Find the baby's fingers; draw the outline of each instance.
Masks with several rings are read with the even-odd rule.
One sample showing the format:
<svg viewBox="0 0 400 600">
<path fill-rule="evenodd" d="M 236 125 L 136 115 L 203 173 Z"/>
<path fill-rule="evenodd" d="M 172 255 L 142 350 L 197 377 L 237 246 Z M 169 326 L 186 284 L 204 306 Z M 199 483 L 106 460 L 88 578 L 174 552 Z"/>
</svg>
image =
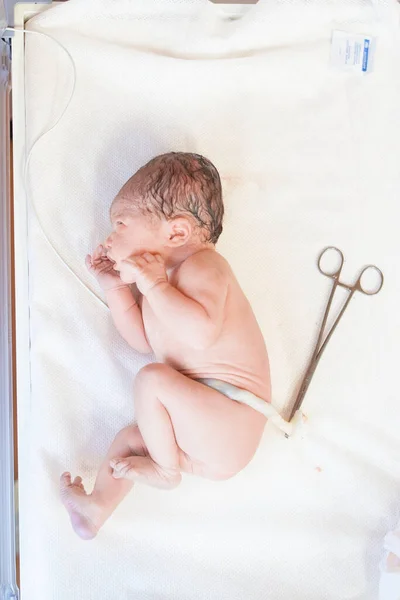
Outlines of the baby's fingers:
<svg viewBox="0 0 400 600">
<path fill-rule="evenodd" d="M 121 260 L 118 264 L 118 266 L 119 270 L 123 269 L 131 271 L 139 271 L 141 270 L 140 266 L 137 261 L 137 259 L 128 259 L 124 260 Z"/>
<path fill-rule="evenodd" d="M 104 254 L 104 248 L 102 244 L 98 245 L 93 254 L 93 261 L 97 260 L 103 256 Z"/>
<path fill-rule="evenodd" d="M 155 261 L 156 259 L 155 255 L 152 254 L 148 252 L 146 252 L 142 255 L 142 259 L 143 259 L 149 263 L 151 263 Z"/>
<path fill-rule="evenodd" d="M 145 266 L 146 266 L 147 262 L 145 259 L 139 256 L 134 256 L 136 257 L 131 257 L 120 261 L 120 265 L 125 267 L 126 268 L 130 268 L 139 271 Z"/>
<path fill-rule="evenodd" d="M 85 264 L 87 268 L 89 271 L 93 270 L 93 264 L 91 255 L 87 255 L 85 259 Z"/>
<path fill-rule="evenodd" d="M 141 269 L 145 267 L 148 263 L 148 262 L 144 256 L 135 256 L 135 258 L 129 260 L 129 262 L 133 267 Z"/>
</svg>

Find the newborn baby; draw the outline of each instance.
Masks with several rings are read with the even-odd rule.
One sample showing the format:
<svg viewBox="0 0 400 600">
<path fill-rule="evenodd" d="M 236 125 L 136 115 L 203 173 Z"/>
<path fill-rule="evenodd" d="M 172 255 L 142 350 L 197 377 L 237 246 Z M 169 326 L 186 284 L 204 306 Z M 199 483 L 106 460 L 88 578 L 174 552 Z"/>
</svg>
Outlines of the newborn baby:
<svg viewBox="0 0 400 600">
<path fill-rule="evenodd" d="M 226 260 L 214 248 L 222 231 L 223 207 L 220 177 L 212 163 L 201 155 L 185 153 L 169 153 L 155 158 L 139 170 L 123 187 L 113 202 L 110 211 L 112 231 L 105 243 L 86 259 L 86 265 L 104 291 L 116 328 L 129 345 L 138 352 L 155 354 L 157 362 L 144 367 L 136 377 L 134 387 L 135 414 L 137 422 L 125 428 L 117 434 L 99 471 L 92 494 L 86 494 L 79 476 L 72 482 L 69 472 L 61 476 L 61 495 L 75 531 L 83 539 L 92 539 L 136 481 L 168 490 L 180 484 L 182 471 L 213 480 L 226 480 L 241 471 L 251 460 L 258 446 L 266 421 L 265 415 L 272 414 L 269 365 L 265 343 L 251 307 Z M 139 293 L 138 302 L 130 289 L 134 283 Z"/>
</svg>

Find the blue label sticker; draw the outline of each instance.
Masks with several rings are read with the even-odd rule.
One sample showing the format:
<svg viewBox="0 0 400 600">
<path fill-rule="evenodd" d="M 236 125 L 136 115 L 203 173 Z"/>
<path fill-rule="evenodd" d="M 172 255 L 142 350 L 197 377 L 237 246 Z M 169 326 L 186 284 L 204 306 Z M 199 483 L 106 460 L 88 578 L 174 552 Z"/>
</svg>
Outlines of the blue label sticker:
<svg viewBox="0 0 400 600">
<path fill-rule="evenodd" d="M 365 39 L 364 42 L 363 63 L 362 61 L 362 71 L 365 72 L 367 71 L 368 65 L 369 53 L 370 41 L 367 39 Z"/>
</svg>

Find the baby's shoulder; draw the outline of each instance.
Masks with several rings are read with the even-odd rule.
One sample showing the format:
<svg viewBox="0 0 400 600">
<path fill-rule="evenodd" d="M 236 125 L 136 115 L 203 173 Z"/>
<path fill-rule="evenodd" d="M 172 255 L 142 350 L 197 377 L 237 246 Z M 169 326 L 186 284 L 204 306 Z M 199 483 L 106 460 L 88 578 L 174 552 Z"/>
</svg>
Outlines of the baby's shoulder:
<svg viewBox="0 0 400 600">
<path fill-rule="evenodd" d="M 180 269 L 181 273 L 194 272 L 198 273 L 202 272 L 210 274 L 211 273 L 219 274 L 226 277 L 231 274 L 231 270 L 229 264 L 224 257 L 215 250 L 206 248 L 195 253 L 188 258 L 181 264 Z"/>
<path fill-rule="evenodd" d="M 174 274 L 173 280 L 177 286 L 184 290 L 195 289 L 213 289 L 218 290 L 229 285 L 232 275 L 228 262 L 219 254 L 215 250 L 209 249 L 204 249 L 192 255 L 181 264 Z"/>
</svg>

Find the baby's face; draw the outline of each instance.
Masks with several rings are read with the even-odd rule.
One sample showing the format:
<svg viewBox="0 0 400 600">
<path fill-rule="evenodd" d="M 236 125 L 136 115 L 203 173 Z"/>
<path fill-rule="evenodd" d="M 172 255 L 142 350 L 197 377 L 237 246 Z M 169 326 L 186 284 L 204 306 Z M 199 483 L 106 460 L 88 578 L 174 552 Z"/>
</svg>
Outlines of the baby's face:
<svg viewBox="0 0 400 600">
<path fill-rule="evenodd" d="M 163 245 L 162 224 L 156 220 L 131 211 L 126 210 L 123 205 L 117 201 L 112 204 L 110 216 L 113 230 L 105 242 L 108 257 L 116 263 L 117 270 L 120 262 L 134 255 L 141 254 L 145 252 L 156 253 L 163 255 Z"/>
</svg>

